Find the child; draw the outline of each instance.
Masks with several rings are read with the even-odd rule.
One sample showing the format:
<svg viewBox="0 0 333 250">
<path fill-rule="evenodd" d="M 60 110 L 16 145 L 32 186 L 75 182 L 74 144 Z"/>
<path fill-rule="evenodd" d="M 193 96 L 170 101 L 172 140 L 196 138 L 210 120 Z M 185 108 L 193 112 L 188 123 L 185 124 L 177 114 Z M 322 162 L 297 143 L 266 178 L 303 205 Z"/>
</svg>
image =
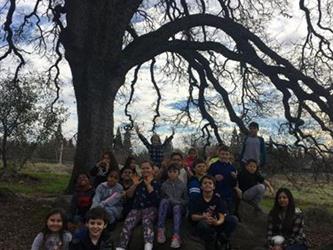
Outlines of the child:
<svg viewBox="0 0 333 250">
<path fill-rule="evenodd" d="M 134 179 L 134 183 L 127 191 L 127 197 L 133 197 L 133 204 L 132 209 L 129 213 L 125 220 L 122 231 L 120 236 L 120 240 L 119 245 L 115 250 L 124 250 L 127 246 L 130 240 L 132 232 L 136 225 L 142 220 L 142 222 L 144 233 L 144 250 L 152 250 L 153 246 L 154 236 L 154 221 L 157 215 L 157 209 L 159 204 L 160 196 L 160 187 L 159 183 L 153 178 L 154 172 L 153 164 L 148 161 L 144 161 L 141 165 L 142 180 Z"/>
<path fill-rule="evenodd" d="M 67 223 L 65 214 L 62 209 L 53 209 L 47 214 L 44 227 L 42 230 L 35 238 L 32 245 L 31 250 L 37 250 L 41 249 L 50 250 L 68 250 L 69 244 L 72 239 L 71 235 L 67 230 L 66 232 L 67 227 Z"/>
<path fill-rule="evenodd" d="M 138 174 L 137 171 L 137 166 L 135 158 L 132 156 L 128 156 L 124 164 L 124 167 L 122 168 L 131 168 L 136 176 Z"/>
<path fill-rule="evenodd" d="M 92 207 L 102 206 L 107 212 L 109 216 L 109 223 L 112 224 L 121 217 L 122 207 L 122 200 L 121 200 L 123 189 L 122 185 L 118 183 L 119 179 L 119 175 L 118 171 L 112 170 L 107 177 L 107 181 L 102 183 L 97 187 L 93 201 Z"/>
<path fill-rule="evenodd" d="M 185 163 L 189 173 L 190 173 L 192 177 L 193 173 L 193 162 L 198 158 L 197 151 L 195 148 L 190 148 L 188 152 L 188 154 L 185 160 Z"/>
<path fill-rule="evenodd" d="M 162 145 L 159 135 L 155 134 L 151 137 L 151 143 L 149 143 L 147 139 L 140 133 L 139 128 L 138 126 L 135 126 L 135 129 L 140 139 L 147 148 L 150 155 L 150 158 L 154 165 L 160 167 L 163 160 L 164 154 L 164 152 L 167 146 L 172 140 L 175 132 L 173 128 L 171 136 L 167 137 Z"/>
<path fill-rule="evenodd" d="M 267 237 L 267 243 L 270 250 L 308 250 L 308 243 L 305 237 L 304 230 L 304 219 L 302 211 L 298 208 L 295 207 L 294 199 L 289 189 L 284 188 L 280 188 L 276 193 L 275 202 L 273 207 L 268 216 Z"/>
<path fill-rule="evenodd" d="M 198 159 L 193 162 L 193 166 L 194 176 L 190 177 L 187 187 L 188 187 L 188 191 L 190 203 L 188 204 L 192 204 L 195 199 L 201 196 L 201 184 L 200 182 L 202 177 L 206 175 L 207 174 L 207 170 L 208 168 L 206 162 L 202 159 Z"/>
<path fill-rule="evenodd" d="M 242 199 L 248 202 L 258 211 L 262 211 L 259 204 L 263 197 L 265 192 L 266 186 L 273 195 L 274 191 L 270 183 L 261 176 L 258 170 L 256 161 L 253 159 L 248 159 L 244 169 L 241 170 L 238 176 L 238 181 L 239 187 L 243 193 L 242 195 Z"/>
<path fill-rule="evenodd" d="M 225 244 L 226 248 L 224 249 L 231 249 L 229 239 L 232 233 L 236 228 L 238 222 L 236 217 L 228 214 L 223 202 L 218 194 L 214 193 L 215 187 L 215 181 L 214 177 L 210 176 L 204 176 L 201 180 L 201 184 L 202 192 L 201 196 L 195 200 L 193 206 L 191 206 L 190 213 L 191 219 L 194 223 L 197 233 L 205 242 L 205 246 L 206 250 L 215 250 L 218 242 Z"/>
<path fill-rule="evenodd" d="M 249 135 L 244 138 L 243 144 L 240 156 L 241 162 L 241 166 L 245 166 L 247 159 L 252 159 L 256 160 L 258 168 L 259 167 L 260 168 L 265 164 L 266 160 L 266 152 L 264 140 L 262 137 L 258 136 L 259 126 L 259 124 L 255 122 L 251 122 L 249 125 Z"/>
<path fill-rule="evenodd" d="M 83 173 L 78 176 L 76 184 L 76 188 L 73 194 L 71 202 L 70 210 L 72 221 L 75 223 L 79 223 L 83 222 L 87 211 L 89 210 L 92 204 L 92 200 L 95 192 L 90 182 L 89 177 L 87 173 Z"/>
<path fill-rule="evenodd" d="M 118 165 L 112 153 L 113 152 L 104 152 L 102 155 L 102 160 L 99 161 L 90 171 L 90 175 L 94 177 L 95 177 L 94 182 L 94 188 L 96 188 L 100 183 L 105 182 L 110 171 L 118 169 Z"/>
<path fill-rule="evenodd" d="M 226 201 L 228 209 L 230 213 L 235 213 L 235 192 L 234 188 L 236 187 L 237 183 L 237 171 L 234 166 L 231 165 L 230 161 L 230 157 L 229 148 L 226 146 L 221 146 L 218 151 L 219 155 L 219 160 L 211 165 L 208 171 L 208 174 L 214 177 L 216 181 L 216 190 L 220 195 L 223 200 Z"/>
<path fill-rule="evenodd" d="M 182 216 L 185 210 L 185 206 L 187 202 L 187 192 L 185 184 L 179 179 L 179 169 L 177 164 L 171 164 L 168 168 L 168 179 L 162 184 L 161 189 L 161 197 L 163 198 L 160 203 L 159 210 L 158 224 L 158 228 L 157 243 L 163 243 L 166 241 L 165 232 L 165 222 L 168 211 L 171 211 L 173 215 L 173 234 L 170 247 L 173 248 L 179 248 L 181 244 L 180 231 Z"/>
<path fill-rule="evenodd" d="M 70 250 L 112 250 L 112 243 L 110 239 L 110 235 L 105 230 L 108 224 L 108 215 L 104 208 L 99 207 L 95 207 L 90 210 L 87 214 L 86 219 L 86 225 L 87 229 L 84 233 L 80 239 L 74 239 L 70 245 Z"/>
<path fill-rule="evenodd" d="M 127 191 L 133 184 L 133 178 L 136 178 L 137 176 L 134 171 L 131 167 L 124 167 L 121 169 L 120 176 L 121 176 L 120 183 L 122 185 L 124 190 L 123 195 L 123 203 L 122 218 L 126 218 L 126 217 L 132 208 L 133 199 L 127 196 Z"/>
</svg>

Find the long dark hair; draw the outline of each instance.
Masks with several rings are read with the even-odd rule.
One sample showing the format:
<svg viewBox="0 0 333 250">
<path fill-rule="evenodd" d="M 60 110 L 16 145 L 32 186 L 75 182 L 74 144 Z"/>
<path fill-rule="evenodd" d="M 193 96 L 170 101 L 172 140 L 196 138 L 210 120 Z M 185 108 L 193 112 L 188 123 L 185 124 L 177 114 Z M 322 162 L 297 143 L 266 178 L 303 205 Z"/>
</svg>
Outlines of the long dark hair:
<svg viewBox="0 0 333 250">
<path fill-rule="evenodd" d="M 63 225 L 62 229 L 58 232 L 60 240 L 61 240 L 62 246 L 64 246 L 64 238 L 65 232 L 67 229 L 67 218 L 64 210 L 59 208 L 53 208 L 46 216 L 44 222 L 44 226 L 42 230 L 41 231 L 43 235 L 43 247 L 45 247 L 45 244 L 47 239 L 50 235 L 52 233 L 49 229 L 47 225 L 47 222 L 50 216 L 57 214 L 60 214 L 60 216 L 62 220 Z"/>
<path fill-rule="evenodd" d="M 292 233 L 293 221 L 293 219 L 295 215 L 295 204 L 293 196 L 290 190 L 286 188 L 280 188 L 277 192 L 275 198 L 275 202 L 273 207 L 269 214 L 272 218 L 273 222 L 273 231 L 277 225 L 281 223 L 282 225 L 282 231 L 288 234 Z M 282 207 L 279 205 L 278 198 L 281 193 L 285 193 L 289 200 L 284 219 L 282 221 L 279 215 L 282 211 Z"/>
</svg>

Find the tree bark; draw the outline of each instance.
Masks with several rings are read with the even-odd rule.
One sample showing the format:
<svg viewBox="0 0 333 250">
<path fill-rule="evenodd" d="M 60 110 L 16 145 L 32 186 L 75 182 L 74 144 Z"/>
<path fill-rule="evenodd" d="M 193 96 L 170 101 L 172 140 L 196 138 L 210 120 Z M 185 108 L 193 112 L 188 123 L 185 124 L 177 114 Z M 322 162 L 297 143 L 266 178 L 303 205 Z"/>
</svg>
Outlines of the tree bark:
<svg viewBox="0 0 333 250">
<path fill-rule="evenodd" d="M 67 191 L 71 191 L 74 185 L 74 182 L 79 173 L 88 172 L 96 163 L 100 158 L 103 151 L 111 151 L 113 142 L 114 114 L 114 101 L 118 90 L 124 82 L 125 77 L 103 71 L 102 67 L 89 65 L 88 67 L 78 66 L 72 67 L 73 77 L 73 82 L 77 103 L 78 125 L 78 136 L 77 147 L 74 162 L 74 166 L 70 182 Z"/>
</svg>

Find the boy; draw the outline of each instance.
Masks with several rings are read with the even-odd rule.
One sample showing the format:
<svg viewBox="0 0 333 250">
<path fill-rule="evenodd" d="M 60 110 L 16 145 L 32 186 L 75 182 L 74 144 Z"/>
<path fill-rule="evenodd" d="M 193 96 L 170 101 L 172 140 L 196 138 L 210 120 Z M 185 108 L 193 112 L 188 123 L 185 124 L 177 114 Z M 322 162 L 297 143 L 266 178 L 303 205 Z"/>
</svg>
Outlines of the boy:
<svg viewBox="0 0 333 250">
<path fill-rule="evenodd" d="M 205 242 L 205 250 L 215 250 L 217 246 L 218 242 L 225 245 L 225 249 L 231 249 L 229 241 L 230 236 L 236 228 L 238 222 L 236 217 L 228 214 L 223 202 L 218 194 L 214 193 L 215 187 L 215 181 L 214 177 L 210 176 L 204 176 L 201 180 L 201 184 L 202 192 L 201 196 L 195 200 L 193 205 L 190 211 L 190 219 L 194 222 L 197 233 Z"/>
<path fill-rule="evenodd" d="M 120 219 L 123 207 L 121 198 L 122 198 L 123 189 L 122 185 L 118 183 L 119 181 L 119 175 L 118 171 L 112 170 L 107 177 L 107 181 L 102 183 L 97 187 L 93 201 L 92 207 L 102 206 L 107 212 L 109 216 L 109 223 L 112 224 L 118 219 Z"/>
<path fill-rule="evenodd" d="M 161 195 L 162 199 L 159 206 L 158 228 L 157 243 L 163 243 L 166 241 L 165 232 L 165 223 L 166 217 L 169 211 L 172 211 L 173 219 L 173 234 L 170 247 L 173 248 L 179 248 L 181 244 L 180 231 L 181 224 L 182 220 L 182 216 L 185 210 L 185 206 L 187 202 L 187 192 L 185 184 L 179 179 L 179 169 L 177 164 L 171 164 L 168 168 L 168 179 L 162 184 L 161 189 Z"/>
<path fill-rule="evenodd" d="M 189 196 L 190 204 L 197 198 L 201 196 L 201 186 L 200 182 L 201 178 L 207 174 L 207 166 L 206 162 L 202 159 L 198 159 L 193 162 L 193 167 L 194 175 L 189 179 L 187 187 L 188 187 L 188 192 Z"/>
<path fill-rule="evenodd" d="M 208 174 L 214 177 L 216 181 L 216 191 L 227 204 L 228 209 L 230 213 L 234 213 L 235 207 L 235 188 L 237 184 L 237 171 L 234 166 L 231 165 L 230 161 L 230 157 L 229 148 L 226 146 L 221 146 L 218 151 L 219 156 L 219 160 L 211 165 L 209 169 Z"/>
<path fill-rule="evenodd" d="M 83 234 L 81 238 L 74 239 L 70 245 L 70 250 L 112 250 L 112 243 L 108 234 L 105 230 L 108 224 L 108 215 L 104 209 L 100 207 L 96 207 L 88 211 L 86 218 L 86 224 L 87 230 Z"/>
<path fill-rule="evenodd" d="M 239 187 L 243 193 L 242 198 L 249 203 L 255 207 L 256 211 L 262 211 L 259 204 L 263 197 L 267 186 L 270 191 L 273 195 L 274 191 L 273 188 L 269 182 L 262 177 L 258 171 L 257 164 L 254 159 L 249 159 L 246 163 L 245 168 L 239 173 L 238 178 Z"/>
<path fill-rule="evenodd" d="M 259 124 L 255 122 L 251 122 L 249 125 L 249 135 L 244 138 L 243 144 L 240 156 L 241 162 L 241 166 L 243 166 L 244 167 L 248 159 L 253 159 L 257 162 L 257 166 L 260 168 L 263 167 L 266 161 L 266 152 L 264 140 L 262 137 L 258 136 L 259 126 Z"/>
</svg>

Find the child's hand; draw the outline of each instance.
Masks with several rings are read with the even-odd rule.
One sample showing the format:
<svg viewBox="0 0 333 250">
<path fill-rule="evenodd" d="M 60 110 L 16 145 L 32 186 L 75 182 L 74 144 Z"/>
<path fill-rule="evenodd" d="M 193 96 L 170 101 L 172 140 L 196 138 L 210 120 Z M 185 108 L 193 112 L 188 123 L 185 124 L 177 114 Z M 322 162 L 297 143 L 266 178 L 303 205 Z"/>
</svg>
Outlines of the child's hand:
<svg viewBox="0 0 333 250">
<path fill-rule="evenodd" d="M 216 175 L 214 176 L 216 180 L 217 181 L 221 181 L 225 178 L 224 177 L 223 175 Z"/>
<path fill-rule="evenodd" d="M 231 176 L 236 179 L 237 177 L 237 171 L 235 172 L 231 172 Z"/>
<path fill-rule="evenodd" d="M 136 123 L 134 127 L 136 132 L 137 133 L 139 134 L 140 133 L 139 128 L 137 124 Z"/>
<path fill-rule="evenodd" d="M 135 175 L 133 175 L 131 179 L 132 179 L 134 185 L 139 185 L 142 181 L 139 176 Z"/>
<path fill-rule="evenodd" d="M 144 179 L 144 183 L 147 185 L 151 185 L 152 180 L 153 182 L 154 177 L 153 176 L 149 176 L 145 178 Z"/>
</svg>

